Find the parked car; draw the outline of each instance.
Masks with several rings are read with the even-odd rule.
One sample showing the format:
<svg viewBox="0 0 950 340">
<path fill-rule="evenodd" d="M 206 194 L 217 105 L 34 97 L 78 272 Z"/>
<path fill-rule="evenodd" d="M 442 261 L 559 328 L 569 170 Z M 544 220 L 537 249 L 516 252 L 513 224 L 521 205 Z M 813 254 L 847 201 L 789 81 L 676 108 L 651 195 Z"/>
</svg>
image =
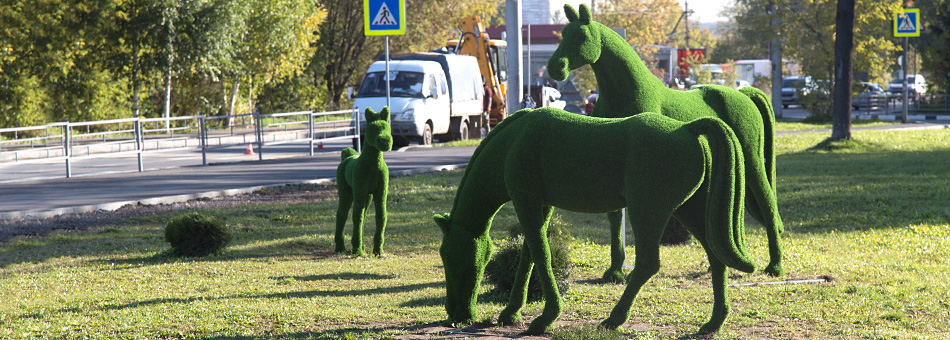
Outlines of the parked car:
<svg viewBox="0 0 950 340">
<path fill-rule="evenodd" d="M 913 75 L 907 75 L 908 92 L 908 96 L 912 98 L 916 98 L 920 95 L 926 94 L 928 86 L 926 81 L 922 75 L 915 74 Z M 889 94 L 902 96 L 903 90 L 903 80 L 899 77 L 891 81 L 891 82 L 888 86 L 887 91 Z"/>
<path fill-rule="evenodd" d="M 783 78 L 781 92 L 783 108 L 787 108 L 791 105 L 802 105 L 802 100 L 801 96 L 808 94 L 813 89 L 816 87 L 814 82 L 811 77 L 808 76 L 804 77 L 787 77 Z"/>
<path fill-rule="evenodd" d="M 852 101 L 852 105 L 857 111 L 863 107 L 868 109 L 876 107 L 882 107 L 887 105 L 888 94 L 878 83 L 863 82 L 859 83 L 862 88 L 857 96 Z"/>
</svg>

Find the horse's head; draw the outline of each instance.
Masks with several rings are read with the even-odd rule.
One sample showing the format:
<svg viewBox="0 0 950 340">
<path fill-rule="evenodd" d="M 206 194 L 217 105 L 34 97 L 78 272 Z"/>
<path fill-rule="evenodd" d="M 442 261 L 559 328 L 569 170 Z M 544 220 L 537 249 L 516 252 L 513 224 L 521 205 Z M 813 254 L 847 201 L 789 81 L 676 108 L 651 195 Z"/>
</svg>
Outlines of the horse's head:
<svg viewBox="0 0 950 340">
<path fill-rule="evenodd" d="M 475 307 L 478 290 L 485 267 L 490 258 L 491 252 L 491 243 L 487 231 L 481 235 L 475 235 L 466 228 L 460 227 L 458 221 L 453 221 L 449 214 L 435 216 L 435 221 L 443 231 L 443 242 L 440 248 L 440 252 L 445 272 L 447 293 L 445 307 L 451 322 L 473 322 L 477 316 Z"/>
<path fill-rule="evenodd" d="M 565 4 L 564 9 L 569 22 L 562 30 L 562 40 L 558 47 L 549 60 L 547 67 L 549 75 L 555 80 L 566 80 L 569 71 L 597 61 L 601 54 L 601 41 L 600 24 L 595 22 L 592 25 L 590 9 L 584 4 L 580 4 L 580 14 L 572 6 Z"/>
<path fill-rule="evenodd" d="M 364 143 L 374 147 L 383 152 L 392 150 L 393 139 L 389 122 L 390 118 L 390 111 L 388 106 L 383 108 L 379 114 L 376 113 L 368 106 L 364 112 L 366 120 L 365 137 Z"/>
</svg>

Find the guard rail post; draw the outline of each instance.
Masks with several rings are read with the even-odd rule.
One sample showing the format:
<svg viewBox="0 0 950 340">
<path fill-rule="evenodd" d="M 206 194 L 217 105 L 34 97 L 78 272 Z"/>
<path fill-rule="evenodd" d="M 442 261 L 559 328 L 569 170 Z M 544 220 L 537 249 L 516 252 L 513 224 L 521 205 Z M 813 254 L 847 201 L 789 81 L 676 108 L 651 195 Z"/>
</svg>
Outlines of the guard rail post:
<svg viewBox="0 0 950 340">
<path fill-rule="evenodd" d="M 138 169 L 139 173 L 144 171 L 143 156 L 143 149 L 144 139 L 142 131 L 142 127 L 141 116 L 133 122 L 133 133 L 135 140 L 135 146 L 137 155 Z"/>
<path fill-rule="evenodd" d="M 309 143 L 310 147 L 309 148 L 309 156 L 314 156 L 314 138 L 315 140 L 314 132 L 315 128 L 314 127 L 315 122 L 314 121 L 314 114 L 313 110 L 310 110 L 308 116 Z"/>
<path fill-rule="evenodd" d="M 255 120 L 258 149 L 258 155 L 259 160 L 263 160 L 263 134 L 262 119 L 260 115 L 258 110 L 253 113 L 254 120 Z"/>
<path fill-rule="evenodd" d="M 354 130 L 355 136 L 354 134 L 355 148 L 357 153 L 361 153 L 361 148 L 362 144 L 360 138 L 360 123 L 359 110 L 354 107 L 352 114 L 354 122 Z"/>
<path fill-rule="evenodd" d="M 71 129 L 68 118 L 63 119 L 65 123 L 63 126 L 63 142 L 64 150 L 63 152 L 65 160 L 66 172 L 66 177 L 69 178 L 71 177 L 71 158 L 70 160 L 71 152 Z"/>
<path fill-rule="evenodd" d="M 205 117 L 206 116 L 200 115 L 199 122 L 199 137 L 202 154 L 202 165 L 206 166 L 208 165 L 207 158 L 207 137 Z"/>
</svg>

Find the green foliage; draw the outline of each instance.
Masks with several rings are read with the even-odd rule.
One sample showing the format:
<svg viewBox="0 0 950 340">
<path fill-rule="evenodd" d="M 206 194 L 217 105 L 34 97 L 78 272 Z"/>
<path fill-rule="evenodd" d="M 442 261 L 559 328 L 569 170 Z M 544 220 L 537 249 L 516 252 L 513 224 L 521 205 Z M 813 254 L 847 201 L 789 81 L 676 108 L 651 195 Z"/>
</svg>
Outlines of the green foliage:
<svg viewBox="0 0 950 340">
<path fill-rule="evenodd" d="M 172 247 L 174 253 L 181 256 L 199 257 L 218 252 L 224 248 L 231 241 L 231 234 L 226 225 L 215 217 L 195 212 L 172 219 L 165 227 L 165 239 Z"/>
<path fill-rule="evenodd" d="M 520 223 L 509 227 L 509 236 L 493 254 L 485 269 L 485 277 L 488 282 L 494 285 L 502 291 L 510 293 L 515 285 L 515 280 L 524 241 Z M 573 239 L 565 227 L 563 219 L 555 214 L 548 224 L 547 236 L 551 253 L 551 261 L 556 285 L 559 292 L 562 296 L 568 292 L 570 286 L 570 282 L 573 265 L 571 261 L 570 244 Z M 528 283 L 528 301 L 539 300 L 543 297 L 538 270 L 533 270 Z"/>
</svg>

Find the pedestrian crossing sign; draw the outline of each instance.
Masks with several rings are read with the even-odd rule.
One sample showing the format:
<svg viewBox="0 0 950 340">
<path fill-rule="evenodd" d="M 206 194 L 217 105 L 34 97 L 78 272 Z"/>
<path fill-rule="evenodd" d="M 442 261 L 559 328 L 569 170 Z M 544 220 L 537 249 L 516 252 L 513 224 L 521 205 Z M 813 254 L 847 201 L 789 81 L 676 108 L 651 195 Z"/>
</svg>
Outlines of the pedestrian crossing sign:
<svg viewBox="0 0 950 340">
<path fill-rule="evenodd" d="M 404 35 L 406 30 L 405 0 L 363 0 L 364 18 L 364 31 L 366 36 L 393 35 Z"/>
<path fill-rule="evenodd" d="M 908 9 L 903 9 L 895 13 L 894 28 L 894 37 L 920 37 L 920 16 L 919 9 L 913 8 L 906 8 Z"/>
</svg>

